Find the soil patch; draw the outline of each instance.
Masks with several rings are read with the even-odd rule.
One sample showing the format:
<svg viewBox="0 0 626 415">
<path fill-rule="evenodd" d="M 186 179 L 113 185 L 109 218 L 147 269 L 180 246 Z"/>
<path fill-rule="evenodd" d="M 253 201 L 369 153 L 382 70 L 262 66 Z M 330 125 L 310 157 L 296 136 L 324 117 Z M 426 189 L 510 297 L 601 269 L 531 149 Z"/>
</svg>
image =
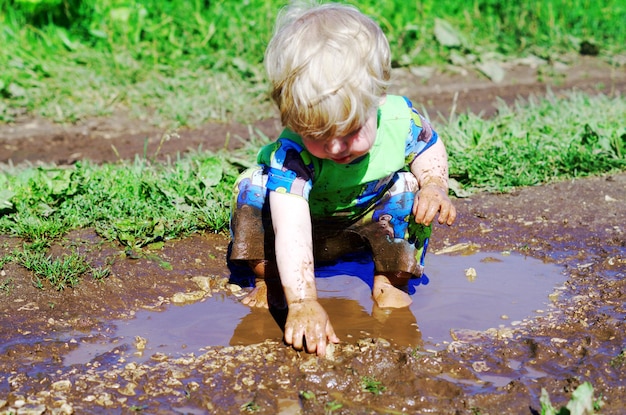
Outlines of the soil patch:
<svg viewBox="0 0 626 415">
<path fill-rule="evenodd" d="M 129 258 L 120 246 L 101 241 L 92 229 L 75 230 L 51 250 L 60 254 L 70 244 L 78 244 L 94 265 L 112 263 L 112 275 L 101 281 L 83 280 L 78 287 L 61 291 L 34 288 L 32 275 L 16 265 L 6 264 L 0 272 L 0 413 L 105 413 L 143 412 L 154 414 L 207 413 L 333 413 L 337 414 L 408 413 L 468 414 L 487 413 L 538 413 L 541 388 L 547 389 L 555 405 L 564 404 L 578 385 L 589 380 L 605 402 L 603 414 L 621 414 L 626 403 L 626 265 L 624 227 L 626 220 L 626 173 L 519 189 L 509 194 L 479 194 L 455 201 L 460 215 L 454 227 L 436 226 L 430 251 L 462 248 L 485 251 L 511 251 L 561 266 L 568 280 L 552 298 L 554 308 L 524 322 L 471 333 L 458 333 L 441 351 L 420 347 L 401 347 L 380 336 L 343 339 L 325 359 L 293 351 L 276 338 L 259 338 L 259 344 L 208 348 L 177 358 L 157 352 L 141 363 L 127 361 L 118 350 L 85 363 L 66 367 L 62 358 L 83 342 L 92 342 L 112 335 L 111 319 L 130 318 L 140 309 L 160 309 L 186 294 L 193 301 L 193 293 L 239 296 L 239 287 L 229 284 L 230 273 L 224 261 L 228 240 L 226 235 L 205 233 L 166 243 L 162 250 Z M 528 65 L 510 66 L 506 80 L 497 85 L 475 74 L 441 73 L 424 80 L 409 71 L 395 73 L 393 92 L 400 92 L 425 105 L 431 115 L 468 110 L 492 114 L 496 96 L 509 102 L 520 96 L 577 88 L 592 92 L 612 93 L 626 90 L 626 70 L 608 67 L 596 60 L 583 59 L 572 64 L 547 81 L 538 82 L 538 69 Z M 75 125 L 54 125 L 42 120 L 26 119 L 0 127 L 0 161 L 69 163 L 85 158 L 100 162 L 143 155 L 146 140 L 149 155 L 158 147 L 163 131 L 119 115 L 105 119 L 86 120 Z M 163 157 L 196 148 L 218 149 L 250 138 L 250 127 L 234 124 L 212 125 L 179 132 L 180 138 L 167 141 L 158 154 Z M 276 120 L 266 120 L 253 126 L 270 136 L 280 129 Z M 0 235 L 0 256 L 9 252 L 22 241 Z M 138 337 L 131 352 L 142 353 L 144 346 Z M 427 316 L 416 316 L 418 326 Z"/>
<path fill-rule="evenodd" d="M 82 159 L 100 162 L 146 156 L 161 159 L 200 148 L 211 150 L 234 148 L 260 134 L 272 137 L 282 130 L 278 119 L 261 120 L 251 125 L 232 123 L 211 123 L 196 129 L 184 129 L 169 131 L 157 128 L 145 120 L 129 119 L 123 111 L 107 117 L 82 120 L 74 124 L 55 124 L 48 120 L 24 117 L 11 124 L 0 126 L 0 163 L 45 163 L 70 164 Z M 554 92 L 574 90 L 612 95 L 626 90 L 626 67 L 614 67 L 598 59 L 577 58 L 568 64 L 551 65 L 531 60 L 518 61 L 503 65 L 507 76 L 497 84 L 476 71 L 455 67 L 442 70 L 394 69 L 389 93 L 405 95 L 434 120 L 456 113 L 470 111 L 488 116 L 495 113 L 499 99 L 510 104 L 519 98 L 544 95 L 548 91 Z"/>
</svg>

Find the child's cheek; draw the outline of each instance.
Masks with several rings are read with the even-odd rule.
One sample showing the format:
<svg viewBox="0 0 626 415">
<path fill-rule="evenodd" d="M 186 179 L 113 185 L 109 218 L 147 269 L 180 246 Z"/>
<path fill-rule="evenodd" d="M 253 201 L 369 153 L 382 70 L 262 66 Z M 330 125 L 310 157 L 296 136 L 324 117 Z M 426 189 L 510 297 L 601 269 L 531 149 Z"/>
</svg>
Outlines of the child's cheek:
<svg viewBox="0 0 626 415">
<path fill-rule="evenodd" d="M 325 158 L 326 154 L 324 150 L 324 144 L 319 142 L 307 142 L 309 143 L 305 143 L 305 146 L 310 153 L 314 156 L 318 158 Z"/>
</svg>

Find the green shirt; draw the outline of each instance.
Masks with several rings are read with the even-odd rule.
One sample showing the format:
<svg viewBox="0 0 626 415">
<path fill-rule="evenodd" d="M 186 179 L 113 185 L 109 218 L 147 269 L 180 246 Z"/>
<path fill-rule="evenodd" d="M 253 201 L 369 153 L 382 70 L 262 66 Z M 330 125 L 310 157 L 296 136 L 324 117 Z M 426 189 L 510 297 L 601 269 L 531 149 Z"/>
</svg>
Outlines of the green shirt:
<svg viewBox="0 0 626 415">
<path fill-rule="evenodd" d="M 304 146 L 301 137 L 288 129 L 284 130 L 277 141 L 262 148 L 258 156 L 258 161 L 264 168 L 268 176 L 267 186 L 269 190 L 289 193 L 301 196 L 308 200 L 312 217 L 317 218 L 336 217 L 355 218 L 379 199 L 393 182 L 396 171 L 408 171 L 408 166 L 425 150 L 437 141 L 437 135 L 426 120 L 415 110 L 409 100 L 400 96 L 388 95 L 384 104 L 379 107 L 376 138 L 369 153 L 349 164 L 339 164 L 327 159 L 320 159 L 309 153 Z"/>
</svg>

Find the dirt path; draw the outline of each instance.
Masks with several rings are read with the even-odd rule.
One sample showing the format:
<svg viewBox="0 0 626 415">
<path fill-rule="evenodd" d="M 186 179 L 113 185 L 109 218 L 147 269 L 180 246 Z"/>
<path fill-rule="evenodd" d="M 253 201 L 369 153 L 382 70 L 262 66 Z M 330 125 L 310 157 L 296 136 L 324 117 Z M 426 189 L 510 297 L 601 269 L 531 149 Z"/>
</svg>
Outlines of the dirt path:
<svg viewBox="0 0 626 415">
<path fill-rule="evenodd" d="M 171 139 L 161 144 L 164 135 L 171 132 L 155 128 L 147 122 L 129 119 L 121 112 L 109 117 L 90 119 L 69 125 L 58 125 L 46 120 L 27 118 L 17 120 L 14 124 L 0 126 L 0 163 L 43 162 L 70 164 L 80 159 L 88 159 L 98 162 L 132 158 L 136 155 L 143 156 L 146 142 L 148 157 L 158 153 L 159 158 L 196 149 L 200 146 L 205 149 L 219 149 L 227 145 L 232 148 L 259 131 L 270 137 L 281 131 L 278 119 L 258 121 L 253 127 L 234 123 L 212 123 L 197 129 L 182 129 L 171 135 Z M 522 61 L 506 65 L 507 76 L 497 85 L 475 71 L 458 68 L 453 68 L 420 76 L 416 70 L 397 69 L 393 71 L 390 93 L 403 94 L 410 98 L 419 108 L 423 107 L 432 119 L 436 120 L 438 116 L 448 117 L 452 111 L 459 113 L 469 110 L 489 116 L 496 111 L 497 98 L 511 104 L 519 97 L 526 98 L 531 95 L 542 96 L 549 90 L 555 92 L 575 89 L 592 93 L 612 94 L 626 91 L 626 69 L 622 67 L 613 67 L 596 59 L 580 58 L 567 65 L 539 65 L 533 61 Z"/>
<path fill-rule="evenodd" d="M 602 414 L 623 414 L 626 403 L 626 238 L 626 173 L 526 188 L 505 195 L 483 194 L 456 201 L 459 212 L 457 226 L 435 228 L 432 251 L 462 243 L 474 245 L 485 251 L 513 251 L 560 265 L 568 279 L 554 300 L 555 309 L 518 325 L 460 336 L 441 351 L 393 347 L 383 339 L 349 339 L 338 345 L 327 360 L 296 352 L 274 339 L 253 346 L 209 347 L 202 353 L 174 359 L 158 353 L 143 364 L 128 363 L 112 354 L 83 365 L 63 366 L 62 358 L 80 342 L 108 336 L 110 319 L 131 316 L 140 308 L 162 308 L 176 293 L 198 290 L 197 276 L 207 277 L 207 290 L 231 295 L 226 280 L 229 274 L 224 262 L 227 239 L 224 235 L 202 234 L 167 244 L 159 256 L 173 266 L 165 271 L 155 260 L 127 258 L 118 246 L 101 242 L 90 229 L 73 232 L 53 253 L 62 252 L 68 241 L 78 244 L 94 264 L 112 261 L 113 275 L 102 282 L 84 280 L 78 288 L 61 292 L 35 289 L 26 270 L 9 263 L 0 270 L 0 283 L 8 281 L 0 293 L 0 413 L 74 413 L 81 414 L 142 412 L 153 414 L 209 413 L 308 414 L 436 413 L 440 414 L 539 413 L 541 388 L 545 388 L 556 405 L 565 404 L 578 384 L 589 380 L 606 402 Z M 124 158 L 143 153 L 144 139 L 148 139 L 151 153 L 164 133 L 146 125 L 117 116 L 68 126 L 52 125 L 42 120 L 22 120 L 14 125 L 0 127 L 0 161 L 69 163 L 84 158 L 100 161 L 116 160 L 117 154 Z M 544 93 L 549 84 L 537 82 L 537 69 L 527 66 L 510 67 L 507 79 L 498 86 L 475 75 L 434 74 L 426 83 L 417 83 L 410 72 L 398 74 L 392 92 L 404 93 L 415 100 L 424 95 L 430 114 L 448 114 L 451 107 L 491 113 L 495 96 L 510 101 L 521 95 Z M 589 91 L 626 91 L 626 69 L 612 69 L 596 61 L 582 60 L 550 79 L 553 90 L 577 88 Z M 248 138 L 248 127 L 239 125 L 208 125 L 201 129 L 180 131 L 180 139 L 167 141 L 160 154 L 171 154 L 191 148 L 220 148 L 228 136 Z M 22 242 L 0 235 L 0 256 L 9 252 Z M 269 135 L 279 129 L 274 119 L 255 126 Z M 385 389 L 368 389 L 363 386 L 367 379 L 378 381 Z"/>
</svg>

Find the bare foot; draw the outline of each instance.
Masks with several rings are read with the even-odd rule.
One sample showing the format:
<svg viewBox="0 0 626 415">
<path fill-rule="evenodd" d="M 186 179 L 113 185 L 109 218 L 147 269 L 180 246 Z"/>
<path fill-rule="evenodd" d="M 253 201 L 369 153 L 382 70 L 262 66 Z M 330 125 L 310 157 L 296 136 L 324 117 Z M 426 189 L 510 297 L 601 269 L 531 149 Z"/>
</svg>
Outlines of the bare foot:
<svg viewBox="0 0 626 415">
<path fill-rule="evenodd" d="M 400 308 L 409 306 L 412 302 L 412 300 L 407 292 L 401 288 L 392 285 L 388 277 L 384 275 L 375 275 L 374 280 L 372 294 L 373 299 L 377 306 L 381 308 Z"/>
<path fill-rule="evenodd" d="M 267 286 L 266 282 L 262 279 L 257 279 L 255 285 L 254 289 L 249 293 L 242 299 L 242 303 L 251 307 L 264 308 L 268 308 L 268 303 Z"/>
<path fill-rule="evenodd" d="M 255 288 L 242 299 L 242 303 L 251 307 L 262 308 L 268 309 L 270 305 L 274 308 L 279 309 L 283 309 L 287 308 L 286 301 L 280 280 L 274 279 L 267 281 L 264 279 L 257 278 L 255 284 Z"/>
</svg>

